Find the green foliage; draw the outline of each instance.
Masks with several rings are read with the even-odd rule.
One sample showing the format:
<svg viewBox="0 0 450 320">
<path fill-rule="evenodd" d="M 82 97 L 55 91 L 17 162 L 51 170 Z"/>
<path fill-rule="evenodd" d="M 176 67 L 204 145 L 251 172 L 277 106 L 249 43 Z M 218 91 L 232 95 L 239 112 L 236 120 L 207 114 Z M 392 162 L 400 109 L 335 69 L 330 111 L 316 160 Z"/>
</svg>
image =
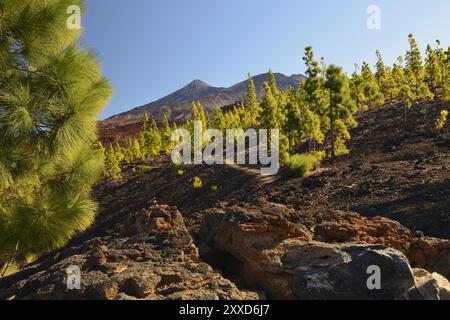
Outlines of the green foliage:
<svg viewBox="0 0 450 320">
<path fill-rule="evenodd" d="M 321 153 L 311 153 L 309 154 L 296 154 L 290 157 L 287 164 L 292 171 L 299 177 L 303 177 L 311 172 L 314 168 L 321 160 Z"/>
<path fill-rule="evenodd" d="M 436 129 L 440 130 L 444 127 L 447 122 L 448 115 L 448 111 L 446 110 L 442 110 L 439 117 L 436 121 Z"/>
<path fill-rule="evenodd" d="M 251 125 L 254 125 L 256 121 L 256 118 L 259 112 L 260 112 L 258 100 L 255 85 L 252 77 L 249 73 L 248 75 L 247 92 L 246 91 L 245 100 L 245 106 L 250 113 Z"/>
<path fill-rule="evenodd" d="M 369 110 L 375 107 L 381 106 L 384 102 L 384 97 L 380 89 L 377 79 L 372 72 L 368 64 L 365 61 L 363 64 L 361 77 L 363 81 L 362 86 L 362 105 Z"/>
<path fill-rule="evenodd" d="M 439 47 L 435 50 L 428 47 L 424 66 L 414 35 L 409 35 L 410 47 L 405 58 L 400 57 L 397 63 L 390 67 L 385 64 L 380 52 L 376 51 L 377 62 L 373 73 L 367 62 L 363 63 L 360 71 L 357 65 L 350 79 L 340 68 L 333 65 L 327 66 L 324 59 L 316 60 L 312 47 L 306 47 L 304 57 L 307 79 L 299 84 L 298 89 L 290 88 L 284 92 L 278 88 L 275 75 L 269 70 L 269 80 L 264 85 L 264 97 L 258 99 L 254 82 L 250 74 L 247 83 L 247 90 L 243 104 L 239 104 L 225 113 L 219 106 L 209 118 L 199 102 L 193 102 L 192 107 L 193 118 L 181 126 L 193 134 L 194 121 L 201 121 L 203 132 L 209 128 L 217 129 L 225 133 L 225 129 L 235 129 L 255 127 L 261 129 L 280 129 L 280 154 L 282 163 L 286 163 L 298 145 L 308 143 L 309 153 L 316 150 L 327 151 L 327 155 L 333 158 L 350 153 L 345 143 L 350 140 L 350 128 L 357 125 L 353 115 L 356 110 L 368 110 L 378 107 L 387 102 L 391 104 L 398 102 L 403 106 L 405 122 L 407 110 L 419 99 L 431 99 L 433 95 L 450 99 L 449 72 L 450 50 L 446 51 Z M 143 159 L 150 159 L 161 152 L 169 153 L 176 143 L 170 140 L 173 131 L 177 128 L 175 124 L 171 126 L 166 115 L 159 126 L 145 115 L 139 143 L 130 138 L 119 153 L 120 147 L 116 148 L 115 153 L 116 160 L 111 159 L 108 167 L 112 168 L 112 174 L 117 174 L 117 160 L 130 162 Z M 367 113 L 370 136 L 376 119 L 370 119 L 371 112 Z M 202 142 L 203 147 L 209 144 L 210 140 L 207 136 Z"/>
<path fill-rule="evenodd" d="M 164 131 L 162 134 L 155 120 L 152 120 L 151 124 L 148 128 L 143 127 L 140 133 L 139 141 L 137 140 L 140 143 L 133 142 L 132 148 L 132 152 L 131 161 L 138 160 L 148 159 L 154 156 L 159 154 L 163 149 L 163 142 L 169 143 L 169 141 L 163 139 L 168 139 L 167 134 L 168 136 L 169 132 L 165 133 Z M 167 148 L 168 144 L 165 145 Z M 171 129 L 170 132 L 171 135 Z M 165 136 L 162 135 L 165 134 Z"/>
<path fill-rule="evenodd" d="M 336 152 L 339 148 L 343 149 L 344 143 L 348 135 L 347 125 L 351 126 L 355 125 L 355 121 L 353 115 L 356 109 L 355 103 L 351 97 L 350 90 L 349 80 L 340 67 L 330 65 L 327 69 L 325 87 L 328 91 L 330 101 L 327 108 L 327 114 L 329 115 L 327 121 L 329 124 L 328 134 L 331 142 L 330 151 L 331 157 L 333 160 L 336 156 Z"/>
<path fill-rule="evenodd" d="M 279 92 L 277 84 L 276 78 L 271 69 L 269 69 L 268 76 L 269 76 L 269 80 L 268 84 L 271 90 L 271 93 L 277 98 L 279 94 Z"/>
<path fill-rule="evenodd" d="M 392 103 L 394 98 L 394 93 L 393 91 L 395 87 L 395 82 L 393 77 L 393 73 L 391 68 L 385 66 L 384 62 L 381 55 L 380 51 L 376 50 L 377 59 L 375 76 L 378 87 L 379 88 L 381 97 L 375 99 L 375 101 L 379 100 L 381 101 L 383 100 L 387 102 Z"/>
<path fill-rule="evenodd" d="M 171 140 L 172 133 L 173 133 L 175 129 L 170 124 L 166 114 L 164 114 L 162 125 L 161 134 L 161 145 L 164 152 L 169 153 L 170 153 L 173 148 L 175 145 Z"/>
<path fill-rule="evenodd" d="M 193 181 L 193 187 L 196 189 L 202 188 L 203 187 L 203 183 L 200 177 L 195 177 Z"/>
<path fill-rule="evenodd" d="M 85 230 L 93 221 L 97 206 L 90 196 L 92 184 L 97 180 L 102 171 L 102 150 L 96 144 L 96 118 L 111 97 L 111 86 L 102 76 L 100 68 L 93 53 L 82 49 L 78 43 L 79 31 L 66 28 L 67 9 L 70 5 L 79 4 L 83 9 L 83 2 L 75 0 L 48 1 L 44 0 L 27 0 L 21 1 L 3 0 L 1 4 L 0 65 L 0 181 L 0 256 L 11 255 L 22 257 L 30 253 L 39 253 L 64 245 L 67 240 L 78 232 Z"/>
<path fill-rule="evenodd" d="M 424 76 L 424 80 L 430 90 L 433 94 L 437 94 L 438 88 L 442 83 L 442 78 L 440 62 L 438 55 L 439 53 L 432 49 L 431 45 L 427 45 L 426 54 Z"/>
<path fill-rule="evenodd" d="M 2 265 L 4 266 L 0 266 L 0 279 L 14 274 L 20 270 L 20 266 L 19 265 L 16 261 L 12 260 Z"/>
<path fill-rule="evenodd" d="M 272 86 L 265 82 L 264 87 L 265 93 L 266 93 L 261 102 L 261 110 L 258 117 L 258 127 L 262 129 L 280 129 L 280 125 L 282 120 L 282 115 L 280 111 L 279 102 L 276 95 L 271 91 L 273 90 Z"/>
<path fill-rule="evenodd" d="M 314 55 L 312 47 L 305 47 L 305 55 L 303 59 L 306 65 L 306 76 L 308 77 L 304 85 L 305 97 L 308 104 L 310 110 L 321 117 L 325 114 L 326 98 L 324 94 L 324 74 L 325 70 L 320 68 L 319 63 L 314 59 Z"/>
<path fill-rule="evenodd" d="M 111 144 L 110 146 L 108 154 L 104 152 L 104 162 L 105 160 L 104 172 L 105 176 L 115 178 L 120 176 L 122 169 L 121 171 L 120 164 L 120 159 L 121 149 L 115 149 Z M 105 149 L 102 146 L 103 150 Z"/>
<path fill-rule="evenodd" d="M 410 50 L 407 52 L 405 57 L 406 61 L 406 65 L 405 72 L 406 80 L 413 93 L 413 99 L 418 100 L 424 98 L 428 99 L 432 98 L 432 93 L 431 95 L 430 89 L 424 82 L 424 69 L 422 57 L 421 53 L 415 38 L 413 34 L 409 34 L 409 38 Z"/>
</svg>

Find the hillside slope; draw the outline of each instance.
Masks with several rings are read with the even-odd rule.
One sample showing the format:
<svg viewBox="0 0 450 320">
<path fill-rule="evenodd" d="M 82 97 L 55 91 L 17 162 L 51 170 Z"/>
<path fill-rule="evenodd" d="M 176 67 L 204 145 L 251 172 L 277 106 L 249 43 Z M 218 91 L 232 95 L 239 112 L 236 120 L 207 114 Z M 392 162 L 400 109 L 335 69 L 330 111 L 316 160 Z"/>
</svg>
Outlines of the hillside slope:
<svg viewBox="0 0 450 320">
<path fill-rule="evenodd" d="M 67 298 L 63 281 L 65 267 L 73 263 L 81 265 L 89 286 L 69 297 L 118 299 L 123 298 L 186 298 L 190 297 L 247 298 L 332 299 L 446 298 L 442 295 L 450 292 L 450 285 L 444 278 L 429 274 L 424 269 L 450 278 L 450 123 L 438 132 L 433 125 L 441 110 L 450 108 L 450 103 L 426 103 L 409 109 L 404 123 L 402 106 L 385 106 L 357 115 L 358 127 L 352 130 L 351 153 L 333 163 L 325 162 L 319 170 L 304 178 L 294 178 L 284 169 L 270 180 L 265 180 L 248 168 L 235 166 L 192 166 L 180 177 L 164 155 L 148 163 L 137 163 L 124 169 L 124 176 L 117 180 L 103 180 L 94 189 L 101 209 L 95 224 L 90 230 L 76 237 L 64 248 L 45 256 L 19 273 L 0 282 L 0 298 L 27 298 L 32 297 Z M 374 294 L 362 286 L 368 265 L 382 265 L 385 278 L 383 290 Z M 202 179 L 203 187 L 197 190 L 191 186 L 195 176 Z M 368 118 L 378 119 L 369 138 Z M 431 282 L 442 289 L 438 292 L 426 291 Z M 309 281 L 311 274 L 320 275 L 314 287 Z M 327 279 L 333 279 L 334 286 L 320 286 Z M 199 279 L 195 286 L 188 278 Z M 341 263 L 342 259 L 351 259 L 351 263 Z M 218 283 L 224 283 L 223 289 L 218 290 Z"/>
</svg>

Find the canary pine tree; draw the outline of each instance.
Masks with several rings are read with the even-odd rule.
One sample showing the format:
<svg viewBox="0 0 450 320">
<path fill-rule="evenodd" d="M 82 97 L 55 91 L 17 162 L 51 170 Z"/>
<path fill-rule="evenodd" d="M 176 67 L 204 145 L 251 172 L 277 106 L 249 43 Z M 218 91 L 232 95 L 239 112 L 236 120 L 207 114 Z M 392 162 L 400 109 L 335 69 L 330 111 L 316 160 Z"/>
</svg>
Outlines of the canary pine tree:
<svg viewBox="0 0 450 320">
<path fill-rule="evenodd" d="M 321 129 L 321 118 L 317 114 L 310 110 L 307 100 L 307 96 L 305 90 L 305 82 L 301 82 L 297 94 L 297 102 L 299 106 L 300 118 L 299 139 L 306 139 L 308 143 L 308 148 L 309 152 L 314 151 L 317 144 L 322 144 L 325 138 L 323 133 Z"/>
<path fill-rule="evenodd" d="M 306 73 L 307 78 L 305 82 L 305 86 L 304 89 L 306 94 L 306 98 L 309 105 L 309 109 L 317 114 L 317 115 L 322 116 L 324 113 L 324 107 L 326 103 L 324 101 L 324 81 L 323 72 L 320 67 L 318 62 L 314 59 L 314 55 L 312 47 L 305 47 L 305 55 L 303 59 L 305 63 L 307 68 Z"/>
<path fill-rule="evenodd" d="M 165 113 L 163 117 L 162 123 L 162 127 L 160 131 L 161 135 L 161 146 L 163 150 L 167 153 L 171 153 L 170 152 L 175 145 L 171 140 L 172 134 L 174 131 L 173 127 L 170 125 L 169 120 L 166 113 Z"/>
<path fill-rule="evenodd" d="M 350 93 L 352 98 L 355 102 L 358 110 L 362 109 L 363 107 L 363 99 L 364 101 L 363 92 L 363 80 L 362 76 L 358 72 L 359 66 L 356 62 L 355 65 L 355 70 L 352 75 L 350 79 Z"/>
<path fill-rule="evenodd" d="M 410 88 L 406 80 L 404 69 L 402 65 L 403 63 L 403 58 L 399 56 L 397 63 L 394 64 L 392 71 L 392 77 L 394 85 L 391 95 L 393 100 L 402 102 L 403 104 L 405 99 L 404 92 L 406 91 L 410 91 Z"/>
<path fill-rule="evenodd" d="M 409 40 L 410 48 L 406 54 L 406 58 L 405 75 L 408 83 L 414 95 L 414 100 L 418 100 L 422 98 L 431 99 L 432 95 L 428 87 L 424 82 L 424 67 L 421 53 L 415 38 L 413 34 L 409 34 Z"/>
<path fill-rule="evenodd" d="M 348 78 L 341 68 L 334 65 L 329 65 L 326 71 L 326 80 L 324 86 L 328 93 L 329 97 L 329 103 L 326 110 L 329 125 L 328 130 L 328 134 L 330 138 L 330 155 L 333 160 L 337 155 L 348 152 L 345 146 L 345 141 L 350 139 L 350 135 L 348 131 L 348 126 L 352 126 L 356 125 L 353 115 L 356 109 L 356 105 L 351 97 L 350 92 L 349 80 Z"/>
<path fill-rule="evenodd" d="M 383 104 L 384 102 L 384 97 L 379 87 L 375 77 L 368 64 L 364 61 L 362 68 L 362 74 L 361 74 L 363 81 L 363 104 L 369 112 L 367 113 L 368 117 L 369 131 L 369 136 L 372 136 L 372 122 L 370 110 Z"/>
<path fill-rule="evenodd" d="M 247 90 L 245 96 L 245 105 L 249 112 L 250 112 L 251 118 L 251 125 L 254 125 L 256 121 L 257 116 L 259 112 L 259 106 L 258 99 L 254 82 L 252 77 L 249 73 L 248 75 Z"/>
<path fill-rule="evenodd" d="M 93 221 L 97 207 L 91 196 L 91 187 L 101 174 L 103 166 L 101 150 L 96 142 L 96 119 L 111 96 L 111 86 L 102 76 L 101 70 L 92 52 L 82 49 L 78 42 L 80 31 L 67 27 L 67 8 L 77 3 L 82 9 L 84 4 L 77 0 L 2 0 L 0 8 L 0 213 L 0 262 L 5 255 L 20 258 L 27 254 L 39 253 L 62 245 L 77 232 L 86 229 Z"/>
<path fill-rule="evenodd" d="M 212 117 L 212 127 L 221 131 L 222 132 L 224 132 L 226 130 L 226 126 L 224 114 L 222 108 L 218 106 Z"/>
<path fill-rule="evenodd" d="M 441 43 L 440 40 L 436 40 L 437 47 L 436 51 L 437 61 L 439 68 L 439 72 L 440 78 L 437 84 L 436 94 L 437 98 L 444 99 L 450 92 L 450 62 L 447 57 L 446 53 L 444 49 L 440 47 Z"/>
<path fill-rule="evenodd" d="M 270 87 L 271 91 L 274 96 L 274 97 L 278 98 L 279 92 L 276 78 L 271 69 L 268 72 L 269 79 L 268 83 Z"/>
<path fill-rule="evenodd" d="M 378 86 L 385 99 L 388 103 L 392 103 L 393 97 L 393 90 L 395 86 L 392 76 L 392 69 L 385 65 L 383 59 L 379 50 L 377 50 L 376 53 L 377 59 L 375 76 L 377 81 Z"/>
<path fill-rule="evenodd" d="M 291 86 L 286 93 L 286 104 L 284 107 L 285 114 L 283 126 L 283 132 L 287 137 L 289 141 L 289 151 L 292 151 L 292 149 L 295 145 L 298 139 L 301 134 L 301 111 L 299 107 L 298 101 L 295 90 Z"/>
<path fill-rule="evenodd" d="M 281 118 L 279 105 L 278 101 L 276 97 L 273 93 L 272 88 L 268 83 L 264 83 L 265 96 L 263 98 L 261 102 L 261 111 L 259 115 L 258 120 L 259 128 L 264 129 L 279 129 L 281 125 Z"/>
<path fill-rule="evenodd" d="M 437 95 L 442 84 L 442 70 L 440 64 L 440 59 L 439 50 L 434 50 L 429 44 L 426 50 L 426 54 L 424 72 L 424 82 L 428 85 L 429 90 L 434 94 L 432 95 Z"/>
<path fill-rule="evenodd" d="M 105 163 L 105 167 L 104 172 L 105 176 L 110 177 L 116 178 L 117 177 L 121 174 L 120 159 L 121 155 L 120 153 L 120 149 L 116 148 L 115 148 L 111 145 L 110 144 L 109 152 L 105 155 L 104 159 Z"/>
</svg>

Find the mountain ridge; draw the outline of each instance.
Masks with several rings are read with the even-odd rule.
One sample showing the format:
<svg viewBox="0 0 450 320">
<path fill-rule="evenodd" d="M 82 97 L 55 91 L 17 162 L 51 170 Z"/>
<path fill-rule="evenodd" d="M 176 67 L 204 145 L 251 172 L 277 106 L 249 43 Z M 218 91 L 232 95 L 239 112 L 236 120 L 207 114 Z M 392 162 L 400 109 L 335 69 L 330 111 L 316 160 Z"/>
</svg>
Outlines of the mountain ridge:
<svg viewBox="0 0 450 320">
<path fill-rule="evenodd" d="M 219 107 L 223 107 L 235 104 L 243 99 L 245 93 L 248 80 L 241 81 L 227 88 L 223 87 L 214 87 L 199 79 L 195 79 L 187 85 L 176 91 L 157 100 L 122 113 L 113 116 L 101 122 L 103 127 L 119 127 L 141 122 L 144 113 L 147 113 L 149 117 L 160 121 L 165 113 L 171 122 L 180 122 L 189 119 L 191 115 L 191 103 L 194 101 L 199 101 L 208 113 L 212 113 Z M 288 76 L 281 73 L 274 73 L 280 89 L 285 90 L 290 86 L 297 87 L 300 81 L 307 78 L 300 74 L 295 74 Z M 258 97 L 263 96 L 263 83 L 268 81 L 268 73 L 263 73 L 253 77 Z"/>
</svg>

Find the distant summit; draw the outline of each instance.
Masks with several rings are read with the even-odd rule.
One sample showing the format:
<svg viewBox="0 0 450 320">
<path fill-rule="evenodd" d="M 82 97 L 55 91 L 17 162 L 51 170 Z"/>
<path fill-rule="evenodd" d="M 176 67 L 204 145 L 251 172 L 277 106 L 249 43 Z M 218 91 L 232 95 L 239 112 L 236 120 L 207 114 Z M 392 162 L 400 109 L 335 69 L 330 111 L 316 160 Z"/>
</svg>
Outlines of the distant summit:
<svg viewBox="0 0 450 320">
<path fill-rule="evenodd" d="M 148 114 L 150 118 L 161 119 L 166 113 L 170 121 L 183 121 L 189 119 L 191 115 L 191 105 L 193 101 L 199 101 L 206 110 L 211 113 L 217 108 L 231 105 L 243 100 L 246 91 L 247 83 L 247 79 L 228 88 L 216 87 L 211 86 L 201 80 L 196 79 L 184 87 L 158 100 L 112 117 L 102 122 L 103 126 L 116 127 L 142 122 L 144 112 Z M 279 73 L 275 73 L 276 80 L 280 89 L 285 90 L 291 86 L 296 88 L 300 81 L 306 78 L 302 75 L 295 75 L 289 76 Z M 258 96 L 263 96 L 263 83 L 269 80 L 268 73 L 253 76 Z"/>
<path fill-rule="evenodd" d="M 157 101 L 160 104 L 172 105 L 173 106 L 186 102 L 191 102 L 196 99 L 203 96 L 216 93 L 224 88 L 219 88 L 213 87 L 204 82 L 200 80 L 194 80 L 186 86 L 179 90 Z"/>
</svg>

